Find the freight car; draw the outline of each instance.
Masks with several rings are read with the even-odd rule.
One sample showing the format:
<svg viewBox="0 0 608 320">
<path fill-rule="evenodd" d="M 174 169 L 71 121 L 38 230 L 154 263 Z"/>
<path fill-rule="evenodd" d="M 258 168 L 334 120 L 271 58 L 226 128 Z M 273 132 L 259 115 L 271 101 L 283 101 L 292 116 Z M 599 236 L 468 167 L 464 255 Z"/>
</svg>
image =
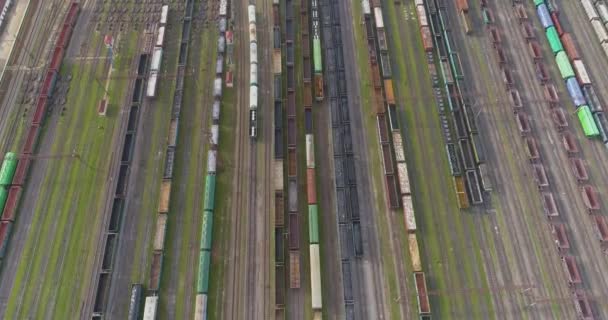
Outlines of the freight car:
<svg viewBox="0 0 608 320">
<path fill-rule="evenodd" d="M 320 33 L 321 35 L 319 15 L 318 0 L 311 0 L 312 25 L 313 45 L 313 55 L 314 77 L 314 85 L 315 99 L 318 101 L 322 101 L 324 98 L 324 87 L 323 72 L 322 53 L 321 40 Z"/>
</svg>

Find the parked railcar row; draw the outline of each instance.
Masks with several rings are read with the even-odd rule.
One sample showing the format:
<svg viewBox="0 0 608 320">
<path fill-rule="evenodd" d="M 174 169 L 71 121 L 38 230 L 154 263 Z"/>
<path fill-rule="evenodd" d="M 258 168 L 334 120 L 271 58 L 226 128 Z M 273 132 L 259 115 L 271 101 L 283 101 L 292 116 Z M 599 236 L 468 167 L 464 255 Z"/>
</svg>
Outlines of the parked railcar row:
<svg viewBox="0 0 608 320">
<path fill-rule="evenodd" d="M 215 207 L 216 178 L 217 174 L 219 139 L 219 121 L 222 93 L 222 84 L 224 57 L 226 51 L 225 44 L 226 29 L 228 16 L 228 10 L 229 4 L 228 0 L 221 0 L 218 21 L 218 32 L 219 34 L 217 48 L 216 73 L 214 84 L 212 111 L 212 122 L 210 128 L 211 136 L 210 147 L 207 153 L 207 166 L 203 199 L 201 230 L 201 237 L 199 249 L 199 259 L 197 275 L 194 320 L 203 320 L 208 319 L 207 310 L 209 287 L 211 276 L 210 271 L 212 247 L 212 236 Z"/>
<path fill-rule="evenodd" d="M 112 273 L 121 229 L 120 224 L 124 213 L 125 201 L 128 192 L 127 188 L 130 170 L 133 158 L 133 150 L 136 139 L 140 109 L 142 108 L 143 89 L 146 81 L 146 75 L 148 68 L 149 54 L 145 53 L 140 53 L 139 58 L 138 71 L 132 92 L 131 104 L 129 108 L 129 115 L 128 119 L 127 130 L 124 137 L 122 150 L 120 156 L 120 164 L 118 168 L 116 188 L 114 193 L 112 207 L 110 214 L 110 222 L 104 234 L 105 238 L 103 245 L 103 255 L 102 264 L 98 274 L 95 291 L 93 310 L 91 317 L 93 319 L 103 319 L 105 316 L 107 302 L 108 298 L 106 294 L 110 291 Z"/>
<path fill-rule="evenodd" d="M 608 24 L 608 5 L 602 0 L 580 0 L 583 7 L 592 26 L 600 44 L 606 56 L 608 56 L 608 33 L 606 27 L 607 22 Z M 535 5 L 540 5 L 538 4 L 545 2 L 539 0 L 537 1 L 535 0 Z"/>
<path fill-rule="evenodd" d="M 285 59 L 287 83 L 287 165 L 287 235 L 289 255 L 288 265 L 289 267 L 289 288 L 293 290 L 297 290 L 301 288 L 300 245 L 300 221 L 301 219 L 298 208 L 299 204 L 297 166 L 297 146 L 296 91 L 295 68 L 295 22 L 293 14 L 294 8 L 293 0 L 285 0 L 285 24 L 286 28 L 285 39 Z"/>
<path fill-rule="evenodd" d="M 582 292 L 574 288 L 582 282 L 575 260 L 566 253 L 570 246 L 565 225 L 558 221 L 559 217 L 558 206 L 551 188 L 548 176 L 542 163 L 542 159 L 537 141 L 533 136 L 530 120 L 523 110 L 524 106 L 520 99 L 513 99 L 513 106 L 518 126 L 526 147 L 532 170 L 532 174 L 538 187 L 543 203 L 545 213 L 550 221 L 549 225 L 556 241 L 557 248 L 560 252 L 562 262 L 569 278 L 569 283 L 573 288 L 573 300 L 581 316 L 587 319 L 592 319 L 592 313 L 588 301 Z M 587 174 L 582 161 L 577 156 L 577 148 L 574 136 L 568 132 L 567 121 L 563 115 L 560 117 L 559 97 L 555 88 L 549 81 L 548 76 L 544 78 L 538 77 L 544 86 L 546 99 L 556 126 L 564 139 L 565 151 L 571 159 L 575 171 L 579 171 L 579 177 L 584 179 Z M 524 30 L 532 28 L 527 18 L 523 4 L 519 3 L 514 6 L 515 12 Z M 524 32 L 524 36 L 529 45 L 537 42 L 533 33 Z M 532 62 L 537 66 L 543 63 L 541 58 L 532 50 Z M 495 25 L 488 29 L 492 39 L 496 39 L 495 34 L 499 34 L 500 29 Z M 505 62 L 498 62 L 499 67 L 504 70 L 509 68 L 505 58 Z M 487 12 L 492 12 L 484 0 L 482 4 L 482 9 Z M 512 92 L 518 92 L 513 83 L 508 90 Z M 495 48 L 502 50 L 502 43 L 495 43 Z M 587 190 L 584 185 L 582 190 Z M 585 181 L 579 180 L 580 184 Z M 593 200 L 597 203 L 597 199 Z"/>
<path fill-rule="evenodd" d="M 331 115 L 335 188 L 336 192 L 336 217 L 338 225 L 341 266 L 346 319 L 354 319 L 355 305 L 357 303 L 353 288 L 359 287 L 362 280 L 358 273 L 359 269 L 354 266 L 363 254 L 362 233 L 355 166 L 355 161 L 350 123 L 349 100 L 347 89 L 347 80 L 345 72 L 344 48 L 341 37 L 341 26 L 339 10 L 340 0 L 318 0 L 321 28 L 321 42 L 325 68 L 324 78 L 326 89 L 325 95 L 328 100 Z"/>
<path fill-rule="evenodd" d="M 384 120 L 389 122 L 397 164 L 397 174 L 399 181 L 399 197 L 402 201 L 406 228 L 408 235 L 409 251 L 413 267 L 417 293 L 418 311 L 421 319 L 426 319 L 430 318 L 431 310 L 427 290 L 425 275 L 423 271 L 420 259 L 418 243 L 416 237 L 416 226 L 414 209 L 411 196 L 411 191 L 407 166 L 405 159 L 405 153 L 403 140 L 400 131 L 391 77 L 384 74 L 384 90 L 388 113 L 384 110 L 383 114 L 378 114 L 378 121 L 381 143 L 387 140 L 389 135 L 385 125 L 382 129 L 383 118 L 388 114 L 388 119 Z M 426 10 L 422 1 L 415 2 L 420 31 L 422 36 L 424 50 L 428 52 L 432 51 L 433 47 L 430 31 L 426 14 Z M 378 28 L 378 25 L 383 25 L 382 16 L 382 10 L 379 3 L 374 2 L 374 12 L 378 37 L 378 48 L 381 53 L 381 59 L 388 56 L 388 51 L 385 41 L 384 28 Z M 368 34 L 368 39 L 373 39 L 373 34 Z M 388 157 L 384 155 L 385 160 Z M 386 167 L 387 161 L 384 161 Z M 387 53 L 382 54 L 383 51 Z"/>
<path fill-rule="evenodd" d="M 400 207 L 399 185 L 401 181 L 408 181 L 407 172 L 405 176 L 399 176 L 395 169 L 396 166 L 393 157 L 393 149 L 390 141 L 388 120 L 386 114 L 387 106 L 394 106 L 396 102 L 393 89 L 392 76 L 387 40 L 383 18 L 382 9 L 378 0 L 372 3 L 373 16 L 372 16 L 369 3 L 368 1 L 363 1 L 363 11 L 366 27 L 368 46 L 368 51 L 370 54 L 370 66 L 373 75 L 372 79 L 374 87 L 374 111 L 376 115 L 377 128 L 380 147 L 380 152 L 383 162 L 385 181 L 387 206 L 392 209 L 396 209 Z M 381 68 L 378 68 L 377 58 L 379 52 Z"/>
<path fill-rule="evenodd" d="M 256 9 L 255 5 L 249 5 L 248 8 L 249 35 L 250 45 L 250 63 L 249 67 L 250 73 L 250 93 L 249 97 L 250 115 L 250 136 L 253 140 L 257 137 L 258 123 L 257 119 L 258 99 L 259 86 L 258 81 L 258 67 L 259 69 L 258 60 L 257 38 L 256 17 Z"/>
<path fill-rule="evenodd" d="M 160 186 L 159 202 L 152 246 L 152 258 L 144 307 L 143 320 L 156 320 L 158 309 L 165 243 L 167 225 L 169 218 L 174 162 L 178 136 L 178 130 L 183 90 L 184 77 L 189 46 L 189 36 L 191 28 L 191 21 L 194 2 L 189 0 L 186 3 L 181 35 L 177 69 L 176 88 L 174 93 L 167 148 L 165 154 L 165 159 L 163 175 Z M 149 72 L 151 81 L 157 81 L 152 75 L 161 73 L 162 45 L 164 41 L 164 29 L 159 28 L 152 54 L 152 59 Z M 169 8 L 166 4 L 162 9 L 159 24 L 164 28 L 168 21 Z M 137 303 L 139 299 L 133 299 L 132 303 Z M 156 83 L 153 83 L 153 91 L 155 92 Z M 136 309 L 138 305 L 130 307 Z M 150 85 L 146 91 L 150 91 Z"/>
<path fill-rule="evenodd" d="M 161 17 L 159 22 L 159 26 L 157 30 L 157 35 L 156 40 L 154 44 L 152 55 L 152 59 L 148 79 L 146 93 L 147 98 L 154 98 L 156 95 L 156 89 L 159 78 L 160 69 L 161 67 L 163 50 L 164 38 L 165 30 L 168 17 L 168 5 L 164 5 L 161 9 Z"/>
<path fill-rule="evenodd" d="M 285 319 L 285 294 L 286 288 L 285 283 L 286 279 L 285 268 L 285 212 L 284 201 L 285 197 L 284 192 L 284 140 L 283 109 L 282 70 L 281 45 L 282 47 L 280 4 L 280 0 L 273 0 L 273 53 L 272 57 L 274 84 L 273 88 L 274 92 L 274 162 L 273 166 L 274 186 L 275 218 L 275 294 L 275 319 L 280 320 Z"/>
<path fill-rule="evenodd" d="M 491 181 L 487 174 L 487 168 L 485 162 L 485 155 L 477 127 L 475 118 L 471 103 L 463 94 L 465 82 L 459 55 L 453 50 L 447 20 L 446 7 L 442 0 L 427 0 L 426 3 L 430 18 L 430 25 L 439 58 L 439 67 L 431 67 L 431 75 L 436 74 L 438 69 L 443 79 L 444 87 L 447 97 L 447 102 L 452 118 L 451 122 L 455 130 L 456 140 L 447 132 L 443 135 L 446 137 L 446 150 L 459 205 L 461 209 L 469 208 L 470 204 L 478 205 L 484 202 L 482 191 L 492 191 Z M 450 121 L 442 118 L 442 124 L 444 128 L 448 126 Z M 440 114 L 443 114 L 443 102 L 439 102 Z M 436 97 L 441 98 L 440 89 L 436 89 Z M 435 59 L 431 55 L 428 60 L 430 65 Z"/>
<path fill-rule="evenodd" d="M 600 120 L 596 122 L 589 104 L 581 88 L 586 87 L 586 91 L 593 95 L 590 99 L 597 99 L 587 71 L 576 49 L 571 36 L 563 30 L 556 11 L 550 9 L 544 0 L 534 0 L 537 14 L 545 31 L 546 36 L 552 50 L 562 78 L 565 81 L 568 92 L 576 108 L 577 115 L 584 132 L 587 137 L 595 137 L 600 135 L 600 132 L 605 133 L 602 137 L 603 142 L 608 142 L 608 138 L 605 134 L 608 127 L 604 127 L 604 123 Z M 605 34 L 607 33 L 601 23 L 595 18 L 590 18 L 593 25 L 599 24 L 598 29 Z M 589 3 L 592 11 L 594 6 Z M 601 113 L 599 117 L 605 119 Z M 539 69 L 539 74 L 544 72 Z"/>
<path fill-rule="evenodd" d="M 0 0 L 0 32 L 4 26 L 5 22 L 6 19 L 8 15 L 8 11 L 9 11 L 13 3 L 13 0 Z"/>
<path fill-rule="evenodd" d="M 374 87 L 380 103 L 386 103 L 387 107 L 377 108 L 377 121 L 380 141 L 384 163 L 385 173 L 395 171 L 391 153 L 387 147 L 389 143 L 390 135 L 392 135 L 392 145 L 394 149 L 396 162 L 396 172 L 399 183 L 396 196 L 397 200 L 402 202 L 406 229 L 408 234 L 409 251 L 413 267 L 417 293 L 418 311 L 421 319 L 429 319 L 431 314 L 430 304 L 428 296 L 425 276 L 422 267 L 416 235 L 416 225 L 407 165 L 405 158 L 405 149 L 397 113 L 397 107 L 393 90 L 392 80 L 390 76 L 384 75 L 384 83 Z M 369 51 L 370 55 L 370 66 L 374 69 L 377 65 L 374 53 L 377 49 L 381 53 L 381 57 L 389 57 L 387 38 L 385 34 L 382 9 L 378 1 L 373 1 L 373 7 L 377 38 L 377 44 L 373 32 L 373 27 L 366 26 Z M 430 37 L 424 4 L 420 0 L 417 4 L 417 13 L 424 16 L 418 18 L 422 34 L 426 29 L 429 35 L 426 41 L 423 37 L 423 44 L 427 52 L 432 50 L 432 45 L 424 44 Z M 364 17 L 366 25 L 371 24 L 372 20 L 369 4 L 364 1 L 363 6 Z M 384 89 L 384 100 L 382 100 L 382 89 Z M 389 135 L 389 124 L 391 133 Z"/>
<path fill-rule="evenodd" d="M 304 69 L 303 76 L 303 98 L 305 133 L 307 201 L 309 236 L 310 273 L 311 303 L 313 314 L 313 320 L 322 320 L 322 297 L 319 229 L 319 211 L 317 201 L 316 178 L 315 150 L 312 113 L 313 91 L 311 87 L 311 63 L 309 28 L 309 18 L 307 6 L 303 5 L 301 9 L 301 42 L 303 46 L 303 65 Z M 310 29 L 312 34 L 313 47 L 312 54 L 314 65 L 315 98 L 318 101 L 323 99 L 323 71 L 321 61 L 320 23 L 318 13 L 318 0 L 310 0 L 311 6 L 311 18 L 312 24 Z"/>
<path fill-rule="evenodd" d="M 0 221 L 0 264 L 4 260 L 11 234 L 13 224 L 17 216 L 23 188 L 25 184 L 31 162 L 35 152 L 49 104 L 51 100 L 60 67 L 63 61 L 64 55 L 70 41 L 72 32 L 80 11 L 80 4 L 73 1 L 69 6 L 58 36 L 56 40 L 50 63 L 44 74 L 42 85 L 38 94 L 33 118 L 27 132 L 26 140 L 19 155 L 9 152 L 5 155 L 0 173 L 0 207 L 2 214 Z"/>
</svg>

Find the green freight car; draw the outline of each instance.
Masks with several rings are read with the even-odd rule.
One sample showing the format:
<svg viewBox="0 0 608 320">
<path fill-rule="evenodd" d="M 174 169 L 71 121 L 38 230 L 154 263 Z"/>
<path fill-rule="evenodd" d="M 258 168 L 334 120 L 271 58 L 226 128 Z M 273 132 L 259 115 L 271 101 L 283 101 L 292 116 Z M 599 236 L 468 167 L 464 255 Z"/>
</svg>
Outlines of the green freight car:
<svg viewBox="0 0 608 320">
<path fill-rule="evenodd" d="M 0 169 L 0 186 L 7 186 L 11 184 L 13 179 L 14 173 L 15 173 L 18 161 L 16 154 L 9 151 L 5 156 L 4 160 Z"/>
<path fill-rule="evenodd" d="M 212 212 L 208 211 L 203 211 L 203 218 L 201 226 L 201 233 L 200 250 L 211 250 L 212 241 L 212 237 L 213 217 Z"/>
<path fill-rule="evenodd" d="M 594 137 L 599 135 L 599 131 L 589 108 L 587 105 L 582 105 L 577 111 L 577 115 L 583 129 L 584 133 L 587 137 Z"/>
<path fill-rule="evenodd" d="M 207 174 L 205 183 L 204 200 L 204 210 L 209 211 L 214 211 L 215 197 L 216 178 L 215 174 Z"/>
<path fill-rule="evenodd" d="M 551 26 L 547 28 L 546 32 L 546 36 L 549 42 L 552 51 L 555 56 L 558 52 L 565 50 L 564 49 L 560 39 L 555 27 Z"/>
<path fill-rule="evenodd" d="M 567 55 L 564 51 L 561 51 L 557 53 L 556 58 L 556 62 L 558 66 L 561 75 L 564 80 L 566 80 L 570 78 L 575 76 L 575 74 L 571 64 Z"/>
<path fill-rule="evenodd" d="M 1 186 L 0 187 L 0 215 L 3 211 L 8 197 L 8 191 L 5 187 Z"/>
<path fill-rule="evenodd" d="M 534 5 L 537 6 L 544 3 L 544 0 L 532 0 L 534 1 Z"/>
<path fill-rule="evenodd" d="M 312 204 L 308 206 L 309 230 L 309 240 L 310 244 L 317 244 L 319 243 L 319 239 L 318 216 L 318 207 L 316 204 Z"/>
<path fill-rule="evenodd" d="M 199 260 L 198 274 L 197 285 L 197 294 L 204 294 L 208 293 L 209 284 L 210 264 L 211 257 L 209 251 L 204 250 L 200 251 Z"/>
</svg>

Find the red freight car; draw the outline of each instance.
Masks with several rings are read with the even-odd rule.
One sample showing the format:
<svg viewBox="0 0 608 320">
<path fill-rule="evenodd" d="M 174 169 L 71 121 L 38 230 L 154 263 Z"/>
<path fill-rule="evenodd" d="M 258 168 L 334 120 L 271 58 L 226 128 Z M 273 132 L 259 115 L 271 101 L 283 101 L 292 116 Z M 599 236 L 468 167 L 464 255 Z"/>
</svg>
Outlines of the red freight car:
<svg viewBox="0 0 608 320">
<path fill-rule="evenodd" d="M 570 33 L 563 33 L 565 34 L 561 35 L 561 40 L 565 51 L 567 55 L 570 59 L 571 61 L 574 60 L 580 59 L 580 55 L 577 49 L 573 39 Z"/>
<path fill-rule="evenodd" d="M 428 293 L 425 276 L 424 272 L 414 272 L 414 278 L 416 286 L 418 305 L 419 310 L 418 310 L 420 314 L 430 314 L 431 310 L 430 309 L 430 301 L 429 303 Z"/>
<path fill-rule="evenodd" d="M 68 13 L 64 21 L 64 24 L 73 26 L 75 25 L 78 13 L 79 13 L 80 7 L 78 2 L 72 2 L 70 6 Z"/>
<path fill-rule="evenodd" d="M 582 282 L 578 268 L 575 260 L 574 257 L 570 256 L 566 256 L 562 257 L 562 262 L 565 270 L 568 275 L 568 281 L 571 286 L 576 284 L 580 284 Z"/>
<path fill-rule="evenodd" d="M 558 250 L 563 251 L 561 250 L 566 250 L 570 248 L 570 246 L 566 231 L 565 226 L 564 224 L 551 224 L 550 227 L 551 227 L 551 231 L 554 237 L 556 245 Z"/>
<path fill-rule="evenodd" d="M 316 195 L 316 188 L 315 169 L 313 168 L 307 168 L 307 196 L 308 204 L 316 204 L 317 202 Z"/>
<path fill-rule="evenodd" d="M 557 32 L 559 36 L 563 35 L 564 33 L 563 27 L 562 27 L 556 12 L 554 11 L 555 12 L 551 13 L 551 17 Z"/>
<path fill-rule="evenodd" d="M 570 159 L 571 163 L 571 167 L 574 174 L 578 182 L 585 182 L 589 180 L 589 176 L 585 164 L 582 159 L 578 158 Z"/>
<path fill-rule="evenodd" d="M 36 124 L 32 124 L 29 129 L 25 143 L 22 149 L 22 153 L 27 154 L 32 154 L 36 143 L 38 138 L 39 130 L 39 125 Z"/>
<path fill-rule="evenodd" d="M 22 186 L 25 182 L 30 163 L 31 160 L 27 157 L 29 155 L 23 155 L 22 153 L 22 158 L 19 160 L 15 173 L 13 180 L 13 185 L 17 185 Z"/>
<path fill-rule="evenodd" d="M 424 26 L 420 28 L 420 32 L 422 37 L 423 45 L 425 51 L 430 52 L 433 50 L 433 41 L 430 29 L 428 26 Z"/>
<path fill-rule="evenodd" d="M 7 221 L 14 221 L 17 205 L 21 195 L 22 190 L 22 186 L 12 186 L 9 190 L 7 199 L 2 215 L 2 220 Z"/>
<path fill-rule="evenodd" d="M 596 211 L 600 209 L 600 204 L 599 197 L 594 187 L 590 185 L 585 185 L 587 186 L 582 187 L 581 192 L 583 199 L 585 205 L 589 211 Z"/>
<path fill-rule="evenodd" d="M 549 219 L 550 218 L 551 218 L 559 216 L 559 215 L 553 194 L 549 192 L 547 192 L 542 194 L 543 202 L 543 207 L 545 212 Z"/>
<path fill-rule="evenodd" d="M 73 30 L 71 26 L 70 25 L 66 25 L 64 24 L 58 37 L 56 42 L 56 46 L 59 47 L 65 48 L 68 44 Z"/>
<path fill-rule="evenodd" d="M 578 153 L 578 147 L 575 139 L 571 132 L 565 132 L 562 136 L 562 140 L 564 147 L 566 151 L 569 155 L 573 155 Z"/>
<path fill-rule="evenodd" d="M 535 139 L 530 137 L 531 138 L 526 138 L 526 143 L 529 160 L 532 162 L 536 162 L 539 158 L 540 160 L 540 155 L 538 149 L 537 143 Z"/>
<path fill-rule="evenodd" d="M 63 47 L 58 46 L 54 49 L 53 53 L 49 67 L 50 70 L 53 70 L 58 71 L 61 65 L 63 59 L 64 51 Z"/>
<path fill-rule="evenodd" d="M 468 4 L 468 0 L 457 0 L 456 3 L 456 4 L 458 11 L 463 12 L 468 12 L 469 8 Z"/>
<path fill-rule="evenodd" d="M 596 225 L 596 229 L 599 240 L 603 243 L 608 243 L 608 224 L 603 216 L 597 215 L 594 218 Z"/>
</svg>

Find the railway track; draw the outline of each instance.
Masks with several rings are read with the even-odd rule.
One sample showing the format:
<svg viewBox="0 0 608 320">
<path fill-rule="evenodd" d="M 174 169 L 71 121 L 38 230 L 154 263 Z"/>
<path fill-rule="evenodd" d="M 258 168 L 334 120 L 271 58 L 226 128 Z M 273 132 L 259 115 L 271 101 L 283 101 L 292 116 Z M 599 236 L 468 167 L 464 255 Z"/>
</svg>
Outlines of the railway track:
<svg viewBox="0 0 608 320">
<path fill-rule="evenodd" d="M 38 7 L 33 16 L 33 20 L 27 29 L 21 29 L 20 37 L 25 37 L 23 46 L 18 49 L 19 53 L 13 64 L 9 59 L 6 66 L 8 68 L 12 65 L 18 66 L 31 64 L 34 67 L 47 64 L 45 61 L 49 56 L 44 54 L 49 51 L 48 48 L 51 43 L 48 38 L 48 33 L 40 32 L 43 30 L 55 30 L 54 26 L 58 21 L 62 19 L 69 4 L 61 0 L 52 0 L 52 2 L 44 1 L 37 2 Z M 36 81 L 31 79 L 32 75 L 29 71 L 20 70 L 12 71 L 7 71 L 11 73 L 2 81 L 8 81 L 5 98 L 0 109 L 0 127 L 3 131 L 2 134 L 1 151 L 6 152 L 16 138 L 17 128 L 20 121 L 11 121 L 10 115 L 16 112 L 22 113 L 20 105 L 25 103 L 26 93 L 19 99 L 22 92 L 36 87 Z M 34 106 L 35 99 L 27 105 Z M 29 72 L 30 79 L 24 79 Z M 29 19 L 26 15 L 23 19 Z M 20 119 L 17 114 L 16 119 Z"/>
<path fill-rule="evenodd" d="M 248 87 L 249 44 L 245 27 L 249 24 L 246 13 L 249 0 L 234 0 L 232 12 L 235 23 L 234 33 L 236 40 L 235 51 L 238 55 L 235 78 L 235 85 L 238 89 L 236 94 L 237 116 L 235 132 L 236 137 L 235 152 L 236 171 L 232 186 L 235 191 L 235 198 L 232 203 L 231 214 L 231 220 L 235 230 L 231 230 L 231 239 L 229 245 L 231 253 L 227 262 L 229 270 L 226 274 L 228 286 L 228 298 L 224 300 L 220 319 L 242 320 L 244 300 L 242 294 L 248 283 L 243 284 L 242 280 L 245 275 L 247 262 L 240 247 L 248 240 L 245 233 L 249 217 L 243 217 L 243 214 L 251 215 L 245 204 L 247 200 L 249 206 L 251 200 L 246 198 L 251 184 L 246 182 L 251 169 L 245 166 L 251 162 L 248 158 L 246 149 L 249 137 Z"/>
</svg>

